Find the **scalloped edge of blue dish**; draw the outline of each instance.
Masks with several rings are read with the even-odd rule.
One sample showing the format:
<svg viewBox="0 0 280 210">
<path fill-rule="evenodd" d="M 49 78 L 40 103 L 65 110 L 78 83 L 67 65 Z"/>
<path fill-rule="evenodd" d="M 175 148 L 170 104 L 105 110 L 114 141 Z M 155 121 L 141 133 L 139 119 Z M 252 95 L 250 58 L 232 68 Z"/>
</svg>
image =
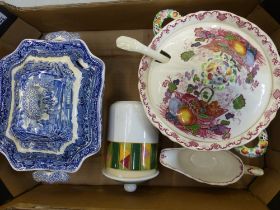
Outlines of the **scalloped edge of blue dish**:
<svg viewBox="0 0 280 210">
<path fill-rule="evenodd" d="M 97 132 L 96 136 L 97 142 L 93 146 L 94 140 L 90 141 L 89 145 L 85 145 L 84 149 L 77 150 L 74 156 L 68 154 L 68 159 L 62 161 L 58 164 L 50 166 L 49 164 L 54 162 L 58 159 L 64 158 L 63 156 L 69 146 L 67 147 L 62 155 L 55 155 L 37 152 L 26 153 L 22 153 L 18 152 L 16 146 L 12 140 L 7 140 L 4 134 L 6 126 L 1 121 L 0 128 L 0 151 L 6 158 L 13 169 L 17 171 L 29 171 L 40 170 L 61 171 L 71 173 L 76 172 L 81 166 L 84 160 L 89 157 L 95 154 L 99 151 L 101 147 L 102 137 L 102 103 L 104 91 L 105 83 L 105 65 L 103 61 L 99 58 L 92 54 L 83 40 L 77 39 L 66 41 L 59 42 L 57 41 L 49 41 L 29 39 L 24 39 L 19 45 L 12 53 L 6 56 L 0 60 L 0 112 L 2 108 L 3 110 L 2 84 L 4 69 L 3 63 L 7 62 L 8 60 L 13 58 L 14 54 L 20 53 L 21 48 L 23 48 L 25 43 L 39 43 L 43 43 L 51 45 L 70 43 L 80 43 L 80 46 L 84 52 L 84 56 L 89 58 L 92 63 L 100 64 L 97 71 L 100 71 L 94 75 L 100 77 L 100 83 L 98 87 L 97 93 L 93 92 L 93 95 L 96 95 L 96 113 L 97 113 L 95 118 L 97 122 L 95 126 L 98 129 L 94 130 L 91 130 L 91 132 Z M 24 164 L 13 158 L 12 157 L 16 152 L 18 156 L 20 154 L 29 156 L 29 159 L 36 159 L 35 165 Z M 19 61 L 13 65 L 15 66 L 24 61 L 29 54 L 24 54 Z M 12 153 L 7 151 L 8 146 L 14 150 Z M 70 145 L 72 145 L 78 142 L 76 141 Z M 9 104 L 8 110 L 11 108 Z M 44 163 L 40 162 L 44 159 Z M 91 122 L 88 124 L 92 125 Z M 7 141 L 9 142 L 7 145 Z"/>
</svg>

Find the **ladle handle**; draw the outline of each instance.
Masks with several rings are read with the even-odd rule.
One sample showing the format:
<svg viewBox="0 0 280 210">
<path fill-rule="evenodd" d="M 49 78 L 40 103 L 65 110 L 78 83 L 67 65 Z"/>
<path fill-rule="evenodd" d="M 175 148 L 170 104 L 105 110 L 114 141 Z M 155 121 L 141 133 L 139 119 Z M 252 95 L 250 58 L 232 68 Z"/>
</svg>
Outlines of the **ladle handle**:
<svg viewBox="0 0 280 210">
<path fill-rule="evenodd" d="M 169 18 L 174 20 L 180 18 L 181 16 L 176 10 L 168 9 L 164 10 L 163 10 L 157 13 L 153 21 L 153 31 L 155 35 L 159 33 L 159 32 L 162 28 L 162 25 L 164 21 L 165 20 Z"/>
<path fill-rule="evenodd" d="M 244 165 L 244 174 L 246 174 L 256 176 L 262 176 L 264 173 L 263 169 L 253 166 L 248 165 Z"/>
<path fill-rule="evenodd" d="M 165 63 L 169 61 L 169 58 L 150 48 L 144 45 L 137 40 L 133 38 L 125 36 L 121 36 L 117 38 L 116 43 L 117 47 L 127 51 L 136 52 L 146 55 L 162 63 Z"/>
</svg>

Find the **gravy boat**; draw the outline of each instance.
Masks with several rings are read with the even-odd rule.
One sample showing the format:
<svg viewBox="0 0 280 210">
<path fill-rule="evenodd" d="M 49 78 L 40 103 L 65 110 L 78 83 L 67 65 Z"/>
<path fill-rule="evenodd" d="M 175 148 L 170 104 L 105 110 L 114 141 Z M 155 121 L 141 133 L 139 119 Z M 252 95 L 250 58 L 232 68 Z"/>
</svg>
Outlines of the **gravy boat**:
<svg viewBox="0 0 280 210">
<path fill-rule="evenodd" d="M 257 176 L 262 176 L 264 173 L 262 169 L 254 166 L 245 165 L 240 158 L 229 151 L 217 151 L 213 152 L 197 151 L 191 150 L 184 148 L 171 148 L 167 149 L 162 149 L 160 156 L 160 163 L 164 166 L 180 173 L 186 176 L 199 182 L 204 183 L 211 185 L 217 185 L 222 186 L 231 184 L 236 182 L 245 174 Z"/>
</svg>

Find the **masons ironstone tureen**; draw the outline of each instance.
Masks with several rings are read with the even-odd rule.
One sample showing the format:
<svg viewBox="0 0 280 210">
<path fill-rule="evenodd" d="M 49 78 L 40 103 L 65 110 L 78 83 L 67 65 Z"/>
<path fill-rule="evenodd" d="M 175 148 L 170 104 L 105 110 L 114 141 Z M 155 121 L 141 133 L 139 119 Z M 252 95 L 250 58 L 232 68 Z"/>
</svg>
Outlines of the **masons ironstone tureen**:
<svg viewBox="0 0 280 210">
<path fill-rule="evenodd" d="M 269 124 L 275 116 L 280 104 L 280 59 L 276 48 L 269 36 L 256 25 L 241 17 L 226 11 L 201 11 L 181 17 L 177 11 L 171 10 L 163 10 L 157 14 L 154 20 L 154 28 L 155 36 L 149 46 L 150 50 L 155 50 L 151 55 L 161 52 L 162 55 L 168 55 L 168 60 L 161 58 L 162 62 L 147 56 L 142 57 L 138 72 L 140 97 L 149 120 L 165 135 L 170 139 L 189 149 L 208 151 L 228 150 L 245 144 L 256 138 Z M 174 18 L 165 27 L 161 28 L 162 22 L 168 18 Z"/>
<path fill-rule="evenodd" d="M 83 41 L 75 34 L 64 32 L 58 32 L 47 35 L 45 40 L 23 40 L 15 51 L 0 61 L 0 152 L 4 154 L 13 168 L 19 171 L 35 170 L 33 177 L 38 181 L 44 181 L 49 183 L 67 181 L 69 177 L 68 173 L 77 171 L 85 158 L 98 152 L 101 145 L 101 111 L 105 66 L 102 60 L 93 55 Z"/>
</svg>

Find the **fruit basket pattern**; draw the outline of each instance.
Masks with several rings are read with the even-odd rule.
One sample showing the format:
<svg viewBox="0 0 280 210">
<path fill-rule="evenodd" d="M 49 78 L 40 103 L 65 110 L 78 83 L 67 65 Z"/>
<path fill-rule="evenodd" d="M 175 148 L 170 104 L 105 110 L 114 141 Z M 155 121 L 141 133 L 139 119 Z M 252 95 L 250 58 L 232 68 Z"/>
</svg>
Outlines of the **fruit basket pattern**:
<svg viewBox="0 0 280 210">
<path fill-rule="evenodd" d="M 280 84 L 279 80 L 280 64 L 277 50 L 271 39 L 259 28 L 254 24 L 243 18 L 229 12 L 216 10 L 191 13 L 181 17 L 175 10 L 162 10 L 156 16 L 154 22 L 155 36 L 148 47 L 169 56 L 169 61 L 161 63 L 146 56 L 142 57 L 138 73 L 139 81 L 138 86 L 141 100 L 146 114 L 152 124 L 159 129 L 163 135 L 187 148 L 198 150 L 211 151 L 226 150 L 246 144 L 256 138 L 269 124 L 275 116 L 279 106 Z M 161 24 L 168 17 L 175 19 L 161 29 Z"/>
<path fill-rule="evenodd" d="M 239 115 L 241 115 L 239 111 L 246 106 L 246 99 L 241 92 L 237 93 L 234 88 L 235 85 L 240 86 L 245 90 L 249 89 L 253 92 L 259 85 L 259 81 L 255 78 L 259 70 L 259 66 L 264 64 L 263 55 L 246 40 L 239 35 L 232 32 L 217 28 L 204 29 L 200 27 L 194 29 L 195 39 L 193 42 L 186 41 L 186 51 L 181 53 L 181 58 L 186 64 L 187 71 L 183 74 L 180 73 L 174 76 L 170 76 L 162 84 L 163 88 L 166 88 L 165 96 L 161 105 L 161 113 L 167 120 L 175 125 L 179 129 L 201 137 L 210 137 L 215 138 L 215 135 L 222 136 L 222 140 L 230 137 L 231 128 L 229 126 L 232 121 L 240 121 Z M 201 70 L 193 69 L 188 69 L 188 62 L 191 62 L 194 56 L 198 56 L 200 60 L 206 61 L 201 63 Z"/>
</svg>

